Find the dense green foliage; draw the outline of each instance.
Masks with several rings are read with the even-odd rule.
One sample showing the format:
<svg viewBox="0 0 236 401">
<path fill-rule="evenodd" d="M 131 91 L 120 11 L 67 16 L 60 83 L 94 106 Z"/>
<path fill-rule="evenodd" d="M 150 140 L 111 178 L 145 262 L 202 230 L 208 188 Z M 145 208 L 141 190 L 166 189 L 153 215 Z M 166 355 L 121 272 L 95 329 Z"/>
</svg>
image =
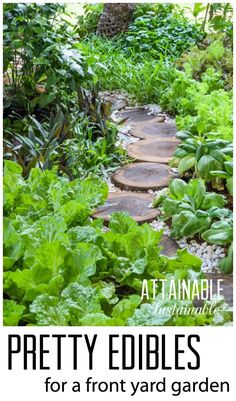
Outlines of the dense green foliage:
<svg viewBox="0 0 236 401">
<path fill-rule="evenodd" d="M 56 104 L 61 103 L 68 106 L 74 100 L 70 99 L 71 92 L 77 91 L 78 85 L 92 77 L 91 58 L 86 57 L 77 49 L 76 42 L 71 33 L 72 28 L 68 24 L 60 15 L 64 9 L 64 5 L 52 4 L 20 4 L 8 4 L 4 6 L 4 71 L 7 75 L 7 83 L 5 86 L 5 109 L 11 109 L 13 102 L 14 108 L 18 107 L 26 112 L 31 112 L 38 108 L 43 108 L 52 103 Z"/>
<path fill-rule="evenodd" d="M 162 56 L 169 57 L 177 56 L 201 39 L 202 39 L 202 34 L 195 25 L 190 23 L 188 19 L 184 17 L 182 13 L 174 9 L 173 5 L 161 4 L 154 4 L 150 9 L 141 15 L 136 17 L 131 25 L 130 24 L 129 31 L 120 38 L 126 52 L 138 55 L 144 53 L 148 53 L 150 57 L 157 59 L 164 57 Z M 137 10 L 136 15 L 138 14 L 139 10 Z"/>
<path fill-rule="evenodd" d="M 186 171 L 191 171 L 195 176 L 203 178 L 208 182 L 212 182 L 212 187 L 216 189 L 224 190 L 223 179 L 226 178 L 226 186 L 230 194 L 233 195 L 233 148 L 232 143 L 219 139 L 207 139 L 207 135 L 194 135 L 189 132 L 180 132 L 175 136 L 183 142 L 178 147 L 174 155 L 180 159 L 178 169 L 180 176 L 184 175 Z"/>
<path fill-rule="evenodd" d="M 171 219 L 171 233 L 174 238 L 191 237 L 197 234 L 205 241 L 209 243 L 226 246 L 230 246 L 229 255 L 219 263 L 219 267 L 226 273 L 232 272 L 233 265 L 232 260 L 233 222 L 233 218 L 232 211 L 226 208 L 226 200 L 224 196 L 220 194 L 212 192 L 207 192 L 203 179 L 192 179 L 187 183 L 180 179 L 174 179 L 169 183 L 169 188 L 159 191 L 153 203 L 153 208 L 161 205 L 164 220 Z"/>
<path fill-rule="evenodd" d="M 24 175 L 28 176 L 31 169 L 36 166 L 43 170 L 51 168 L 56 165 L 59 171 L 71 177 L 83 176 L 91 172 L 102 175 L 106 174 L 105 169 L 115 169 L 121 162 L 125 162 L 125 152 L 117 148 L 116 144 L 118 131 L 115 125 L 108 121 L 110 114 L 110 107 L 99 99 L 97 79 L 92 68 L 98 60 L 91 54 L 86 55 L 82 52 L 72 27 L 65 18 L 65 6 L 56 4 L 5 4 L 4 9 L 4 71 L 5 75 L 4 96 L 4 149 L 5 157 L 11 160 L 16 161 L 22 166 Z"/>
<path fill-rule="evenodd" d="M 201 260 L 184 250 L 179 250 L 176 256 L 169 258 L 160 254 L 160 241 L 163 233 L 155 231 L 147 223 L 140 227 L 128 215 L 120 213 L 114 214 L 109 225 L 109 232 L 104 232 L 102 222 L 98 221 L 93 222 L 88 218 L 95 206 L 104 202 L 108 191 L 107 186 L 101 180 L 91 177 L 83 181 L 78 179 L 70 182 L 51 171 L 42 172 L 38 169 L 32 169 L 28 180 L 22 179 L 20 166 L 8 161 L 5 166 L 4 187 L 4 209 L 5 213 L 4 224 L 4 292 L 12 299 L 4 301 L 4 324 L 17 324 L 20 320 L 25 323 L 44 325 L 134 325 L 138 324 L 147 325 L 183 324 L 183 315 L 170 315 L 164 319 L 153 314 L 153 323 L 148 320 L 150 312 L 146 311 L 156 305 L 142 305 L 140 294 L 143 279 L 164 278 L 168 277 L 193 279 L 200 278 Z M 185 324 L 217 324 L 216 317 L 201 314 L 186 319 Z M 181 306 L 193 304 L 191 302 L 179 301 Z M 171 305 L 172 301 L 162 300 L 163 305 Z M 226 322 L 231 315 L 227 313 Z M 226 313 L 223 307 L 222 316 Z"/>
<path fill-rule="evenodd" d="M 126 160 L 125 152 L 117 146 L 118 127 L 110 121 L 111 105 L 102 101 L 99 94 L 100 90 L 125 90 L 130 96 L 131 102 L 141 104 L 158 103 L 166 113 L 175 116 L 181 142 L 176 151 L 173 161 L 183 179 L 172 180 L 168 188 L 158 193 L 153 206 L 161 207 L 164 215 L 171 227 L 172 235 L 177 238 L 196 236 L 211 244 L 221 245 L 228 249 L 228 254 L 218 265 L 223 272 L 231 273 L 233 264 L 232 245 L 233 235 L 232 208 L 233 181 L 232 146 L 232 10 L 229 4 L 210 4 L 194 3 L 191 20 L 177 4 L 137 4 L 129 31 L 111 40 L 96 35 L 96 25 L 103 9 L 103 4 L 85 4 L 85 15 L 79 17 L 77 26 L 69 22 L 65 6 L 61 4 L 16 3 L 4 5 L 4 156 L 6 160 L 4 172 L 4 325 L 11 325 L 217 325 L 228 324 L 232 319 L 232 312 L 222 299 L 216 302 L 220 309 L 216 315 L 204 314 L 188 315 L 167 313 L 163 315 L 155 313 L 157 306 L 171 308 L 174 302 L 178 307 L 193 307 L 195 301 L 162 299 L 158 283 L 156 300 L 141 300 L 140 294 L 143 280 L 162 279 L 180 279 L 199 280 L 205 277 L 201 271 L 201 260 L 184 249 L 171 258 L 162 255 L 160 243 L 163 231 L 156 231 L 147 224 L 140 226 L 125 213 L 112 214 L 108 229 L 104 228 L 103 221 L 91 219 L 94 208 L 104 203 L 108 194 L 108 186 L 99 176 L 106 176 Z"/>
<path fill-rule="evenodd" d="M 78 33 L 79 37 L 82 38 L 90 33 L 95 33 L 97 28 L 98 22 L 101 15 L 104 7 L 103 3 L 99 3 L 95 4 L 87 3 L 89 4 L 84 4 L 84 13 L 83 15 L 79 15 L 77 21 L 76 33 Z"/>
<path fill-rule="evenodd" d="M 199 179 L 191 179 L 188 184 L 184 181 L 179 179 L 173 179 L 170 184 L 168 191 L 161 190 L 153 204 L 156 206 L 161 202 L 166 218 L 172 217 L 172 236 L 179 238 L 184 237 L 189 237 L 197 233 L 202 233 L 210 227 L 212 220 L 212 218 L 219 217 L 222 210 L 226 202 L 225 201 L 224 196 L 213 192 L 206 192 L 206 189 L 203 180 Z"/>
</svg>

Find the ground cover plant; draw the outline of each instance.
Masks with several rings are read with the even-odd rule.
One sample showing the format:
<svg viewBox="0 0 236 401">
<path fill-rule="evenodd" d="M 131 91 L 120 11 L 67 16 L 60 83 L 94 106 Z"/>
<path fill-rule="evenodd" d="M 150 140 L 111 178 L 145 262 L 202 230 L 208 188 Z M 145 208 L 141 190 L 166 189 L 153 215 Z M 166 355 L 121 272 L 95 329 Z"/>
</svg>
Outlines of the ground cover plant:
<svg viewBox="0 0 236 401">
<path fill-rule="evenodd" d="M 4 325 L 133 325 L 231 325 L 232 311 L 223 299 L 204 302 L 205 306 L 214 304 L 220 308 L 215 315 L 204 313 L 188 315 L 169 312 L 174 303 L 181 308 L 195 307 L 195 301 L 162 299 L 161 286 L 157 285 L 157 299 L 142 299 L 141 294 L 143 280 L 187 280 L 200 282 L 205 276 L 201 270 L 202 260 L 185 249 L 179 249 L 173 257 L 162 255 L 163 230 L 156 230 L 148 224 L 139 225 L 126 213 L 113 213 L 107 228 L 102 220 L 91 217 L 96 207 L 104 205 L 109 191 L 107 180 L 111 172 L 129 162 L 125 150 L 119 146 L 119 125 L 111 119 L 111 104 L 103 100 L 101 91 L 126 91 L 131 105 L 157 104 L 176 121 L 180 143 L 170 164 L 178 170 L 179 178 L 171 181 L 168 188 L 158 192 L 152 207 L 158 207 L 174 238 L 192 238 L 224 247 L 226 256 L 218 265 L 224 274 L 232 274 L 233 258 L 233 222 L 232 69 L 232 7 L 228 4 L 196 4 L 191 8 L 175 4 L 140 4 L 134 7 L 128 30 L 106 38 L 97 28 L 105 9 L 103 4 L 89 4 L 84 6 L 85 14 L 71 16 L 65 4 L 32 4 L 4 4 L 4 264 Z M 164 316 L 155 312 L 157 307 L 168 308 Z"/>
</svg>

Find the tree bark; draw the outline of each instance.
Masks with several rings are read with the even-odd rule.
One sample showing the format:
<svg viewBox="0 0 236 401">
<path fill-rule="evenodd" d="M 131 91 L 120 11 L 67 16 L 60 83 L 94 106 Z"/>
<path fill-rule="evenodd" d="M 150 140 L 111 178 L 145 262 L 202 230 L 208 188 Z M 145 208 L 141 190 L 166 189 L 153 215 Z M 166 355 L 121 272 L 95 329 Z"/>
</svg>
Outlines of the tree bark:
<svg viewBox="0 0 236 401">
<path fill-rule="evenodd" d="M 105 36 L 109 38 L 113 37 L 123 32 L 127 31 L 129 25 L 132 20 L 133 14 L 136 4 L 132 3 L 105 3 L 103 12 L 99 20 L 97 30 L 97 34 Z"/>
</svg>

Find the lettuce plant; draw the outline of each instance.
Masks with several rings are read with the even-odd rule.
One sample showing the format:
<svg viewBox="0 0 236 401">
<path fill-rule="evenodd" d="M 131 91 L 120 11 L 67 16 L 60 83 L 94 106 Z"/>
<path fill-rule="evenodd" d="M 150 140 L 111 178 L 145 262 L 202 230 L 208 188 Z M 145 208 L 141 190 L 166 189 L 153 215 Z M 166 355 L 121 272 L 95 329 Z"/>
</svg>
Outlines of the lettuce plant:
<svg viewBox="0 0 236 401">
<path fill-rule="evenodd" d="M 137 317 L 146 307 L 141 298 L 141 292 L 143 279 L 149 280 L 162 278 L 171 279 L 185 278 L 190 280 L 202 277 L 200 259 L 184 250 L 178 250 L 176 255 L 170 258 L 161 254 L 161 245 L 162 231 L 156 232 L 148 223 L 140 226 L 125 213 L 113 213 L 108 230 L 104 230 L 102 220 L 93 220 L 89 217 L 96 206 L 103 203 L 107 196 L 107 185 L 95 177 L 89 177 L 83 181 L 79 180 L 70 181 L 64 177 L 57 176 L 56 172 L 47 170 L 43 173 L 39 168 L 32 169 L 27 180 L 22 179 L 22 167 L 8 160 L 5 164 L 4 187 L 4 325 L 36 325 L 135 325 Z M 151 325 L 178 324 L 179 320 L 171 319 L 164 320 L 153 317 L 149 322 Z M 214 318 L 207 316 L 201 320 L 201 324 L 212 324 Z M 200 324 L 197 317 L 192 320 L 190 324 Z M 142 321 L 144 326 L 149 321 Z M 158 284 L 157 292 L 161 291 Z"/>
</svg>

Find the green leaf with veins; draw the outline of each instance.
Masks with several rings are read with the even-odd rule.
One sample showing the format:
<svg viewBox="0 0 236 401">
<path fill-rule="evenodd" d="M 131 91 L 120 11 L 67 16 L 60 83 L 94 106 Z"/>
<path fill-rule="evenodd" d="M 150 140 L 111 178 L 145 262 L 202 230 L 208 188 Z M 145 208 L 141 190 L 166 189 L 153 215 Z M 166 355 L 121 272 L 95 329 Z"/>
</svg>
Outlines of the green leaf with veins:
<svg viewBox="0 0 236 401">
<path fill-rule="evenodd" d="M 96 272 L 98 262 L 104 260 L 101 250 L 96 246 L 92 244 L 86 243 L 78 243 L 76 247 L 69 252 L 67 254 L 65 258 L 65 264 L 63 274 L 67 283 L 75 281 L 82 283 L 90 283 L 89 277 L 94 275 Z"/>
<path fill-rule="evenodd" d="M 20 320 L 21 319 L 26 308 L 24 305 L 18 304 L 15 301 L 11 300 L 3 300 L 3 322 L 4 326 L 17 326 Z"/>
<path fill-rule="evenodd" d="M 68 307 L 61 302 L 59 302 L 59 297 L 50 296 L 46 294 L 37 296 L 33 302 L 30 306 L 30 310 L 31 314 L 35 315 L 35 319 L 38 326 L 65 326 L 69 325 L 70 317 L 70 313 Z"/>
</svg>

